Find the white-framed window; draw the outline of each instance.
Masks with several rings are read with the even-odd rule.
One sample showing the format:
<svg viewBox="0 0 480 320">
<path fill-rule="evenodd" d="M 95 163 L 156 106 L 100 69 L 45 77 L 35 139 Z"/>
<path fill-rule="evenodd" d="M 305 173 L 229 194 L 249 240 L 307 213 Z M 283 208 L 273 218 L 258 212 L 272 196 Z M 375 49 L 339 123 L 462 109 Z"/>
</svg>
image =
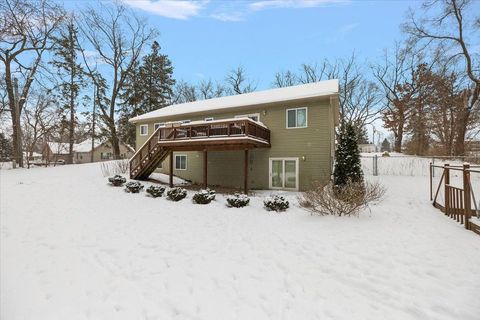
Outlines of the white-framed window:
<svg viewBox="0 0 480 320">
<path fill-rule="evenodd" d="M 205 121 L 212 121 L 215 119 L 212 117 L 208 117 L 203 120 Z"/>
<path fill-rule="evenodd" d="M 161 123 L 155 123 L 154 126 L 154 131 L 158 130 L 157 129 L 161 127 L 165 127 L 165 123 L 163 122 Z"/>
<path fill-rule="evenodd" d="M 249 118 L 255 121 L 259 121 L 260 119 L 260 114 L 258 113 L 253 113 L 251 114 L 246 114 L 240 115 L 236 115 L 235 118 Z"/>
<path fill-rule="evenodd" d="M 289 128 L 306 128 L 307 126 L 307 108 L 305 107 L 300 107 L 298 108 L 287 109 L 286 112 L 286 127 Z"/>
<path fill-rule="evenodd" d="M 187 124 L 191 122 L 191 120 L 182 120 L 181 123 L 183 124 Z"/>
<path fill-rule="evenodd" d="M 187 155 L 175 155 L 175 169 L 178 170 L 186 170 L 187 168 Z"/>
<path fill-rule="evenodd" d="M 146 124 L 142 125 L 140 125 L 140 136 L 144 136 L 148 135 L 148 125 Z"/>
</svg>

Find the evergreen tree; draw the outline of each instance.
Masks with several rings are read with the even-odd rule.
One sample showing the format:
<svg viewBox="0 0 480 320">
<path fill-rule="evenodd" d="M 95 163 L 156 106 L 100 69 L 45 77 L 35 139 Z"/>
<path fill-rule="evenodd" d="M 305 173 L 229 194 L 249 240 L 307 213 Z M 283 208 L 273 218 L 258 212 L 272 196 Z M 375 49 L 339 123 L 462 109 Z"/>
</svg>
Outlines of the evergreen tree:
<svg viewBox="0 0 480 320">
<path fill-rule="evenodd" d="M 338 144 L 335 153 L 336 159 L 334 173 L 334 185 L 337 187 L 345 186 L 348 182 L 363 183 L 363 172 L 361 168 L 360 155 L 357 143 L 358 140 L 355 128 L 351 123 L 344 123 L 341 128 L 338 137 Z"/>
<path fill-rule="evenodd" d="M 382 143 L 381 148 L 381 152 L 390 152 L 391 148 L 390 149 L 390 144 L 386 138 L 385 138 Z"/>
<path fill-rule="evenodd" d="M 173 70 L 172 64 L 167 55 L 160 54 L 160 45 L 155 40 L 152 45 L 152 52 L 143 58 L 139 71 L 140 80 L 143 84 L 144 92 L 143 98 L 141 102 L 141 107 L 143 112 L 149 112 L 164 107 L 169 103 L 173 93 L 172 88 L 176 81 L 172 78 Z"/>
<path fill-rule="evenodd" d="M 73 16 L 61 31 L 58 38 L 55 38 L 54 55 L 52 62 L 51 62 L 56 69 L 61 82 L 58 86 L 58 97 L 64 109 L 69 114 L 66 120 L 68 124 L 69 155 L 67 159 L 67 163 L 73 163 L 73 146 L 75 142 L 76 110 L 77 99 L 81 90 L 87 84 L 84 80 L 85 73 L 81 64 L 77 62 L 78 54 L 80 48 L 78 44 L 78 30 L 74 23 Z"/>
<path fill-rule="evenodd" d="M 126 81 L 124 89 L 121 95 L 122 102 L 120 108 L 120 113 L 118 123 L 119 131 L 119 135 L 122 141 L 132 146 L 135 146 L 135 125 L 128 122 L 129 119 L 142 114 L 141 107 L 142 98 L 144 93 L 143 84 L 140 80 L 139 71 L 139 65 L 136 61 L 134 65 L 126 77 Z"/>
<path fill-rule="evenodd" d="M 135 145 L 135 126 L 127 121 L 132 117 L 164 107 L 170 103 L 173 93 L 173 85 L 176 83 L 172 76 L 173 72 L 173 68 L 168 56 L 160 53 L 160 45 L 155 40 L 151 48 L 151 53 L 143 57 L 141 65 L 136 64 L 131 70 L 127 76 L 125 86 L 121 96 L 123 101 L 120 112 L 119 127 L 120 135 L 123 141 L 131 145 Z"/>
<path fill-rule="evenodd" d="M 8 137 L 7 138 L 3 132 L 0 132 L 0 161 L 6 161 L 11 159 L 13 155 L 13 151 L 12 142 Z"/>
<path fill-rule="evenodd" d="M 366 126 L 362 124 L 355 126 L 355 129 L 357 137 L 357 143 L 360 144 L 368 144 L 369 142 L 368 138 L 368 134 Z"/>
</svg>

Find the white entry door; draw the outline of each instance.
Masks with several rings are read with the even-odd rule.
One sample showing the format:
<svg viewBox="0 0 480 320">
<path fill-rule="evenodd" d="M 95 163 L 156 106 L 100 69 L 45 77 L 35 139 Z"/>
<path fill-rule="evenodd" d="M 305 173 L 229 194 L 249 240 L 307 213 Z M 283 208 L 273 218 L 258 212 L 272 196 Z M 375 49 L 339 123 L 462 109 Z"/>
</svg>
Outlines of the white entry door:
<svg viewBox="0 0 480 320">
<path fill-rule="evenodd" d="M 273 189 L 298 190 L 298 158 L 269 158 L 269 188 Z"/>
</svg>

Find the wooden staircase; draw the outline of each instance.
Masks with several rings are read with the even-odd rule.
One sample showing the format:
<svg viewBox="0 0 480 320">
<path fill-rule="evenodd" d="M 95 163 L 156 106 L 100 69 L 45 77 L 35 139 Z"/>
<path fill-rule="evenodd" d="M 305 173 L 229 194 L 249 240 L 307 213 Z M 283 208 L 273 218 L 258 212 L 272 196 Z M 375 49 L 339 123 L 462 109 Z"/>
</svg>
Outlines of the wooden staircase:
<svg viewBox="0 0 480 320">
<path fill-rule="evenodd" d="M 154 133 L 134 155 L 130 160 L 130 179 L 143 180 L 147 180 L 150 175 L 169 154 L 171 148 L 165 147 L 158 143 L 160 138 L 160 127 Z"/>
</svg>

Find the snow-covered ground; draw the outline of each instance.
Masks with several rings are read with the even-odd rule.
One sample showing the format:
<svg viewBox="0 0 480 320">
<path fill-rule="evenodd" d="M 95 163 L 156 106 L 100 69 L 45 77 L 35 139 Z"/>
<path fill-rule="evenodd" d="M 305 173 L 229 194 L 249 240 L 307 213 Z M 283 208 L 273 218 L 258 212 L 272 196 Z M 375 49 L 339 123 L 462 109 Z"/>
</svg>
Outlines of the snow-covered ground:
<svg viewBox="0 0 480 320">
<path fill-rule="evenodd" d="M 443 215 L 428 203 L 428 177 L 378 176 L 388 189 L 386 200 L 358 218 L 312 216 L 297 205 L 295 193 L 285 193 L 294 205 L 287 212 L 279 214 L 266 212 L 262 207 L 262 199 L 271 192 L 259 192 L 244 209 L 225 208 L 225 197 L 219 194 L 215 202 L 205 206 L 192 204 L 190 191 L 188 198 L 178 203 L 146 197 L 145 193 L 129 194 L 118 188 L 107 186 L 98 163 L 33 169 L 0 170 L 0 221 L 1 227 L 0 318 L 9 320 L 32 319 L 129 319 L 276 319 L 477 319 L 480 312 L 480 237 Z"/>
</svg>

